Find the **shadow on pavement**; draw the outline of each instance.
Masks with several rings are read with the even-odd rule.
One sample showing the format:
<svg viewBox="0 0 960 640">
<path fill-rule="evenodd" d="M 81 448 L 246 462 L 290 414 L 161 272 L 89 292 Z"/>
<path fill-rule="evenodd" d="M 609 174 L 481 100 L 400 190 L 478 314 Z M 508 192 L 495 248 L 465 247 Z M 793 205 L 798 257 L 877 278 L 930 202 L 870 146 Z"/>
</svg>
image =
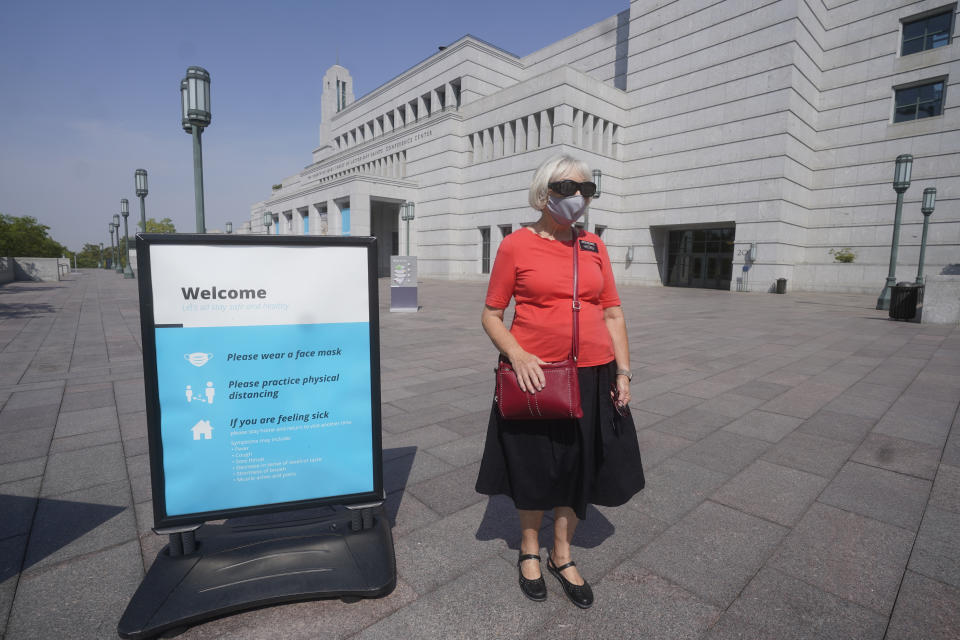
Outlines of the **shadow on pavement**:
<svg viewBox="0 0 960 640">
<path fill-rule="evenodd" d="M 29 546 L 22 568 L 14 563 L 1 563 L 0 568 L 0 582 L 30 567 L 96 528 L 124 510 L 124 507 L 43 498 L 39 499 L 7 495 L 0 495 L 0 513 L 4 514 L 4 529 L 20 524 L 20 533 L 30 532 Z M 34 508 L 37 514 L 34 520 Z M 32 532 L 30 526 L 33 520 Z"/>
<path fill-rule="evenodd" d="M 518 550 L 520 537 L 519 522 L 512 500 L 502 494 L 490 497 L 483 517 L 475 535 L 476 539 L 482 541 L 497 539 L 504 539 L 509 549 Z M 589 504 L 585 520 L 579 523 L 572 543 L 583 548 L 593 548 L 598 546 L 615 533 L 615 528 L 611 522 L 593 506 Z M 541 543 L 546 535 L 547 548 L 553 547 L 549 534 L 541 530 Z M 548 525 L 545 529 L 549 532 L 553 529 Z M 545 516 L 550 517 L 550 511 Z"/>
</svg>

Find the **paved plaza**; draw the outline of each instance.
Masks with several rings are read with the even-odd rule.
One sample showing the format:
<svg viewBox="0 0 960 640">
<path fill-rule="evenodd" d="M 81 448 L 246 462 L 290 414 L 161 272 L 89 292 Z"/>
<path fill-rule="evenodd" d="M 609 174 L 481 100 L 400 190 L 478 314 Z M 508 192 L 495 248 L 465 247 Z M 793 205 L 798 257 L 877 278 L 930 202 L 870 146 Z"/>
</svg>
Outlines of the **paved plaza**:
<svg viewBox="0 0 960 640">
<path fill-rule="evenodd" d="M 960 628 L 960 329 L 898 322 L 873 309 L 874 296 L 794 293 L 775 295 L 667 288 L 623 288 L 634 372 L 632 405 L 648 479 L 647 488 L 622 508 L 591 508 L 574 541 L 574 558 L 595 589 L 596 605 L 586 612 L 572 607 L 549 574 L 547 602 L 527 602 L 516 583 L 518 522 L 510 502 L 473 492 L 490 407 L 496 354 L 478 324 L 485 284 L 435 281 L 420 284 L 420 314 L 389 314 L 386 281 L 382 281 L 381 310 L 384 472 L 398 567 L 398 587 L 386 598 L 359 602 L 317 601 L 258 609 L 168 634 L 186 640 L 209 638 L 455 638 L 956 639 Z M 120 615 L 165 540 L 153 534 L 137 283 L 106 271 L 86 270 L 61 283 L 12 283 L 0 287 L 0 632 L 7 640 L 113 638 Z M 546 521 L 540 542 L 548 548 L 552 523 Z"/>
</svg>

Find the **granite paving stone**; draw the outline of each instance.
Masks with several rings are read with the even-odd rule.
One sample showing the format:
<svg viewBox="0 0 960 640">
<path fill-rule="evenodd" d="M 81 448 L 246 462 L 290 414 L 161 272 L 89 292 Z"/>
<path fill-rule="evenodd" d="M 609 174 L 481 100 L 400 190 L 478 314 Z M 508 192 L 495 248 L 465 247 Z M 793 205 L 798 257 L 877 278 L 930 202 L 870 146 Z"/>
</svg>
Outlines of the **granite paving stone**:
<svg viewBox="0 0 960 640">
<path fill-rule="evenodd" d="M 120 441 L 121 435 L 118 429 L 108 429 L 64 437 L 55 437 L 51 443 L 49 451 L 51 454 L 67 452 Z"/>
<path fill-rule="evenodd" d="M 917 441 L 891 437 L 878 433 L 869 434 L 851 458 L 852 461 L 860 463 L 932 480 L 937 472 L 942 448 Z"/>
<path fill-rule="evenodd" d="M 827 484 L 827 479 L 808 473 L 764 461 L 759 459 L 724 485 L 711 496 L 712 500 L 785 526 L 792 525 L 798 520 Z"/>
<path fill-rule="evenodd" d="M 129 599 L 142 577 L 142 568 L 139 545 L 135 540 L 104 549 L 98 552 L 22 576 L 19 582 L 7 629 L 7 638 L 70 638 L 74 640 L 99 640 L 116 637 L 116 626 Z"/>
<path fill-rule="evenodd" d="M 667 638 L 678 640 L 696 640 L 720 616 L 721 610 L 679 586 L 647 570 L 635 559 L 622 564 L 600 581 L 592 585 L 595 596 L 595 605 L 587 611 L 580 611 L 567 602 L 560 602 L 560 607 L 550 613 L 547 624 L 525 636 L 526 640 L 554 639 L 613 638 L 629 637 L 640 638 Z M 549 602 L 559 600 L 551 592 Z"/>
<path fill-rule="evenodd" d="M 942 510 L 931 506 L 925 513 L 908 566 L 912 570 L 956 588 L 960 588 L 960 513 Z"/>
<path fill-rule="evenodd" d="M 116 443 L 50 455 L 48 459 L 42 490 L 43 496 L 55 496 L 76 490 L 128 479 L 124 463 L 121 445 Z"/>
<path fill-rule="evenodd" d="M 960 626 L 960 590 L 908 570 L 904 577 L 903 584 L 885 638 L 891 640 L 955 640 Z"/>
<path fill-rule="evenodd" d="M 495 556 L 470 566 L 468 571 L 438 589 L 419 597 L 415 602 L 368 627 L 354 637 L 358 640 L 409 638 L 442 638 L 470 640 L 480 637 L 499 638 L 518 638 L 541 626 L 554 615 L 561 603 L 554 599 L 539 604 L 518 596 L 515 567 Z"/>
<path fill-rule="evenodd" d="M 48 453 L 54 430 L 53 426 L 46 428 L 35 428 L 2 434 L 3 442 L 3 447 L 0 447 L 0 465 L 33 459 Z"/>
<path fill-rule="evenodd" d="M 822 410 L 804 422 L 796 431 L 800 432 L 846 442 L 858 444 L 862 441 L 876 423 L 874 419 Z"/>
<path fill-rule="evenodd" d="M 13 409 L 5 407 L 0 413 L 0 432 L 6 437 L 10 433 L 31 429 L 41 429 L 52 428 L 57 424 L 59 404 Z"/>
<path fill-rule="evenodd" d="M 39 501 L 27 552 L 25 573 L 29 573 L 74 557 L 84 555 L 137 538 L 137 533 L 129 487 L 126 480 L 100 486 L 62 494 L 54 498 L 44 498 Z"/>
<path fill-rule="evenodd" d="M 715 397 L 705 401 L 697 406 L 699 410 L 710 413 L 717 413 L 732 418 L 737 418 L 745 414 L 763 404 L 765 400 L 730 392 Z"/>
<path fill-rule="evenodd" d="M 32 459 L 0 464 L 0 485 L 5 483 L 28 478 L 41 476 L 46 465 L 46 457 L 38 457 Z"/>
<path fill-rule="evenodd" d="M 668 418 L 662 419 L 653 425 L 658 431 L 692 441 L 699 440 L 703 438 L 729 423 L 735 419 L 722 414 L 704 411 L 697 407 L 693 407 Z"/>
<path fill-rule="evenodd" d="M 628 504 L 646 512 L 654 518 L 671 524 L 699 504 L 726 480 L 727 475 L 681 460 L 671 458 L 646 474 L 646 488 L 631 499 Z"/>
<path fill-rule="evenodd" d="M 28 540 L 28 536 L 24 534 L 19 536 L 0 538 L 0 637 L 5 637 L 6 627 L 18 584 L 20 569 Z"/>
<path fill-rule="evenodd" d="M 115 406 L 105 407 L 66 412 L 60 412 L 56 425 L 56 437 L 61 438 L 103 430 L 118 428 L 118 420 Z"/>
<path fill-rule="evenodd" d="M 787 532 L 786 528 L 713 502 L 705 502 L 644 548 L 637 556 L 638 562 L 644 567 L 676 583 L 705 601 L 724 608 L 732 602 L 761 566 L 769 554 Z"/>
<path fill-rule="evenodd" d="M 914 533 L 898 527 L 815 502 L 777 550 L 767 565 L 823 590 L 871 609 L 883 615 L 888 615 L 892 608 L 914 539 Z"/>
<path fill-rule="evenodd" d="M 678 453 L 677 458 L 729 475 L 735 474 L 747 466 L 771 446 L 769 442 L 727 431 L 721 429 Z"/>
<path fill-rule="evenodd" d="M 650 428 L 637 431 L 637 436 L 642 458 L 642 463 L 645 470 L 651 469 L 664 460 L 694 443 L 691 441 Z"/>
<path fill-rule="evenodd" d="M 466 436 L 458 436 L 458 439 L 431 447 L 427 451 L 427 452 L 449 464 L 458 467 L 465 466 L 480 461 L 485 441 L 485 433 L 477 433 Z"/>
<path fill-rule="evenodd" d="M 945 464 L 940 464 L 934 483 L 929 502 L 929 506 L 953 512 L 960 513 L 960 468 Z"/>
<path fill-rule="evenodd" d="M 754 638 L 775 638 L 779 640 L 803 640 L 811 638 L 842 640 L 851 640 L 856 638 L 880 640 L 884 635 L 887 621 L 885 617 L 864 607 L 830 594 L 778 571 L 766 568 L 761 570 L 732 605 L 727 609 L 726 614 L 748 622 Z M 707 638 L 733 638 L 737 635 L 715 633 Z"/>
<path fill-rule="evenodd" d="M 813 415 L 841 393 L 842 389 L 834 385 L 808 380 L 794 387 L 788 391 L 763 404 L 761 408 L 766 411 L 806 419 Z"/>
<path fill-rule="evenodd" d="M 938 447 L 942 447 L 948 436 L 952 420 L 956 415 L 957 401 L 939 401 L 909 396 L 900 396 L 874 428 L 873 432 L 929 444 Z"/>
<path fill-rule="evenodd" d="M 919 525 L 931 486 L 929 481 L 849 461 L 839 472 L 819 497 L 819 501 L 869 517 L 915 531 Z"/>
<path fill-rule="evenodd" d="M 406 491 L 411 493 L 435 512 L 443 516 L 449 515 L 481 500 L 483 496 L 475 491 L 475 485 L 480 464 L 478 462 L 414 484 L 408 484 Z"/>
<path fill-rule="evenodd" d="M 798 430 L 789 434 L 773 447 L 769 449 L 761 456 L 763 460 L 829 478 L 836 474 L 856 448 L 856 444 L 803 433 Z"/>
<path fill-rule="evenodd" d="M 665 393 L 641 402 L 637 405 L 640 410 L 667 416 L 671 416 L 700 403 L 703 399 L 679 393 Z"/>
<path fill-rule="evenodd" d="M 760 410 L 754 410 L 726 425 L 722 430 L 774 443 L 778 442 L 802 423 L 801 419 Z"/>
</svg>

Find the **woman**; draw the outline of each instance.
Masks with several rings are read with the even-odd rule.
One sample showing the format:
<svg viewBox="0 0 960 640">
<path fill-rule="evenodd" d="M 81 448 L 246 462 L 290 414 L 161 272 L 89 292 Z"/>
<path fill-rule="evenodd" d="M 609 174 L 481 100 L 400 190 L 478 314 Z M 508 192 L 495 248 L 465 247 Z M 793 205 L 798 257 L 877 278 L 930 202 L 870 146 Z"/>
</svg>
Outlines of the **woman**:
<svg viewBox="0 0 960 640">
<path fill-rule="evenodd" d="M 481 321 L 488 336 L 516 371 L 520 387 L 530 394 L 544 389 L 545 380 L 540 364 L 567 359 L 572 337 L 573 242 L 579 252 L 580 333 L 578 369 L 583 419 L 536 420 L 505 420 L 493 406 L 476 489 L 486 495 L 505 494 L 512 498 L 520 516 L 521 540 L 518 562 L 520 590 L 531 600 L 545 601 L 547 592 L 540 568 L 539 531 L 545 509 L 554 509 L 554 539 L 546 567 L 559 581 L 567 597 L 578 607 L 587 608 L 593 604 L 593 592 L 571 559 L 570 543 L 578 522 L 586 517 L 587 505 L 620 506 L 645 486 L 634 424 L 629 412 L 631 371 L 625 322 L 606 249 L 598 235 L 574 231 L 574 223 L 582 216 L 597 188 L 585 163 L 566 155 L 548 159 L 535 173 L 529 192 L 529 203 L 542 214 L 536 223 L 507 236 L 501 243 L 491 275 Z M 514 321 L 508 331 L 503 314 L 512 296 L 516 302 Z"/>
</svg>

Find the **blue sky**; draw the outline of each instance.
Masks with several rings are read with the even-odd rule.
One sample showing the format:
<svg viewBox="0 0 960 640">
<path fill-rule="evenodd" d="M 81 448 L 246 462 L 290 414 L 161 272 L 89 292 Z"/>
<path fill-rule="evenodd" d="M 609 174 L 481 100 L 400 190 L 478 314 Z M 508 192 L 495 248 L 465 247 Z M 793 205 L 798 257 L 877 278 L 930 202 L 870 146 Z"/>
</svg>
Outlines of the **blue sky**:
<svg viewBox="0 0 960 640">
<path fill-rule="evenodd" d="M 131 232 L 140 207 L 134 193 L 134 169 L 145 168 L 149 174 L 148 218 L 171 217 L 179 231 L 195 230 L 191 139 L 180 127 L 179 82 L 189 65 L 199 65 L 211 72 L 212 123 L 203 136 L 207 228 L 221 228 L 228 219 L 236 226 L 248 219 L 250 205 L 270 195 L 270 185 L 310 164 L 320 121 L 320 84 L 325 70 L 339 59 L 354 77 L 356 98 L 363 95 L 468 33 L 522 56 L 628 8 L 628 0 L 559 1 L 533 0 L 487 0 L 475 2 L 407 0 L 331 1 L 108 1 L 35 0 L 5 3 L 0 28 L 0 213 L 33 216 L 50 227 L 54 239 L 77 251 L 85 242 L 109 243 L 108 223 L 124 196 L 131 201 Z"/>
</svg>

